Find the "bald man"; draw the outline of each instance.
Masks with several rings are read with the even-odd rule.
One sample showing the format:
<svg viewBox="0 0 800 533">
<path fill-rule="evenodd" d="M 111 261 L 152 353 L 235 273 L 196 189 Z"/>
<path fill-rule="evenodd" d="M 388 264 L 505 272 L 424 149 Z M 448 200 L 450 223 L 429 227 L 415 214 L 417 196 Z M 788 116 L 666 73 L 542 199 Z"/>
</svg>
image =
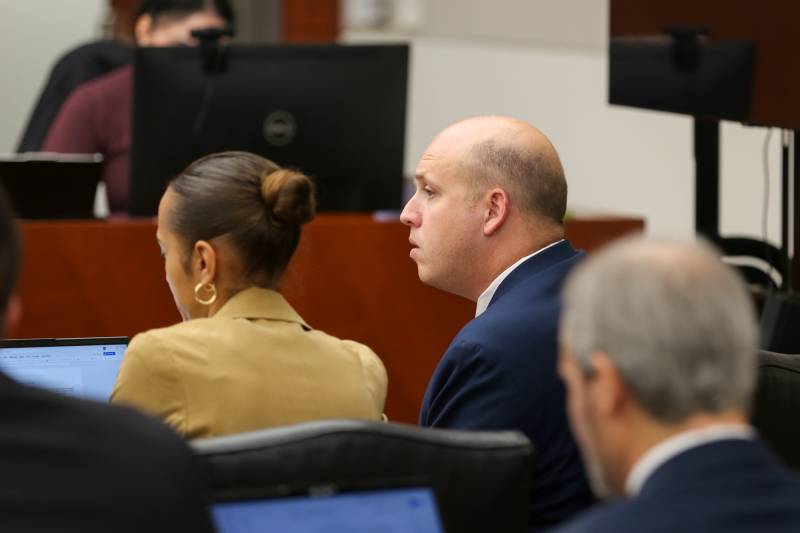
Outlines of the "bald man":
<svg viewBox="0 0 800 533">
<path fill-rule="evenodd" d="M 561 521 L 593 502 L 578 450 L 566 421 L 564 388 L 556 373 L 558 320 L 561 307 L 559 293 L 567 273 L 583 256 L 564 239 L 563 219 L 566 207 L 567 187 L 559 157 L 549 140 L 530 124 L 507 117 L 478 117 L 459 122 L 440 133 L 424 153 L 416 170 L 416 192 L 404 209 L 400 219 L 410 227 L 411 258 L 416 262 L 420 279 L 427 284 L 476 302 L 476 317 L 459 332 L 440 361 L 426 391 L 420 415 L 421 426 L 481 430 L 518 429 L 530 438 L 536 449 L 529 531 L 538 531 Z"/>
</svg>

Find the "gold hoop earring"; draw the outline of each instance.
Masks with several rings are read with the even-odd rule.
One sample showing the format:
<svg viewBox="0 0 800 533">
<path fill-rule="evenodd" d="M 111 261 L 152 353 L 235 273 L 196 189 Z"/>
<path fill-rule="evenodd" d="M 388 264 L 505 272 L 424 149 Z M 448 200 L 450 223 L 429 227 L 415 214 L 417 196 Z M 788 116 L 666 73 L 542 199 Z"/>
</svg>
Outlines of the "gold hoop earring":
<svg viewBox="0 0 800 533">
<path fill-rule="evenodd" d="M 212 282 L 205 284 L 201 282 L 195 286 L 194 291 L 194 295 L 195 299 L 199 304 L 204 305 L 211 305 L 216 301 L 217 297 L 217 290 L 215 284 Z M 212 294 L 206 299 L 201 299 L 199 292 L 204 289 Z"/>
</svg>

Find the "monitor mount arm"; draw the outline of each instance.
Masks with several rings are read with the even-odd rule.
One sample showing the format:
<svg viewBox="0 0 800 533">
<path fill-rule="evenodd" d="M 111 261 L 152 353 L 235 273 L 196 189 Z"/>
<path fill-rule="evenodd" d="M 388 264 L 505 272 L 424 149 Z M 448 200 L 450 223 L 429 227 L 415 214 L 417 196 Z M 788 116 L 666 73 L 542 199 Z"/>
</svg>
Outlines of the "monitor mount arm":
<svg viewBox="0 0 800 533">
<path fill-rule="evenodd" d="M 228 27 L 223 28 L 213 28 L 194 30 L 190 34 L 199 41 L 199 49 L 203 59 L 204 71 L 207 73 L 221 73 L 227 71 L 228 46 L 222 42 L 222 38 L 231 38 L 234 34 L 233 30 Z"/>
</svg>

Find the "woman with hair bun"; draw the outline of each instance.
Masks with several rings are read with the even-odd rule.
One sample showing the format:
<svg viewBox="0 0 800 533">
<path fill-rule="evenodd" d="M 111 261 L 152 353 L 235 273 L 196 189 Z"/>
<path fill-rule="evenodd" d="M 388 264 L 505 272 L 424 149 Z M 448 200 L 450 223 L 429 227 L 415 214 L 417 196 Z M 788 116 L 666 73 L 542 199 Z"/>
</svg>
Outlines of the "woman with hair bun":
<svg viewBox="0 0 800 533">
<path fill-rule="evenodd" d="M 379 358 L 367 346 L 333 337 L 308 326 L 276 289 L 300 239 L 301 226 L 312 219 L 315 209 L 313 184 L 306 175 L 280 167 L 261 157 L 246 152 L 226 152 L 199 158 L 170 183 L 159 204 L 157 238 L 165 264 L 167 281 L 184 323 L 139 334 L 130 342 L 110 401 L 134 406 L 161 418 L 186 438 L 209 437 L 317 419 L 341 418 L 382 419 L 388 377 Z"/>
</svg>

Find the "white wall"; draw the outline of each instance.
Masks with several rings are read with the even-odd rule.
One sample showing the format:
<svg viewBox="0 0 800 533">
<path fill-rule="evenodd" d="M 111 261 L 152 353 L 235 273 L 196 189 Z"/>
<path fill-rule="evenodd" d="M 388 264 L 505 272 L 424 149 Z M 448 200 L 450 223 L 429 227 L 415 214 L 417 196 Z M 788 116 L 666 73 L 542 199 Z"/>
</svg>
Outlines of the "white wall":
<svg viewBox="0 0 800 533">
<path fill-rule="evenodd" d="M 570 188 L 570 208 L 603 210 L 644 216 L 651 235 L 682 237 L 693 236 L 694 190 L 691 119 L 681 116 L 607 105 L 607 0 L 492 0 L 393 0 L 413 2 L 421 18 L 416 26 L 375 30 L 347 29 L 342 40 L 348 42 L 410 40 L 412 51 L 406 169 L 411 174 L 422 151 L 439 130 L 462 117 L 488 113 L 507 114 L 529 120 L 550 136 L 562 156 Z M 722 130 L 722 166 L 721 227 L 723 234 L 761 235 L 763 177 L 761 152 L 766 130 L 725 123 Z M 769 236 L 778 239 L 778 159 L 779 133 L 774 132 L 770 153 L 772 179 Z M 529 21 L 529 34 L 524 34 L 525 21 Z M 484 28 L 494 28 L 494 35 Z"/>
<path fill-rule="evenodd" d="M 0 85 L 2 92 L 0 99 L 0 153 L 6 153 L 14 150 L 25 123 L 52 64 L 65 51 L 78 43 L 99 37 L 106 0 L 0 0 Z"/>
</svg>

